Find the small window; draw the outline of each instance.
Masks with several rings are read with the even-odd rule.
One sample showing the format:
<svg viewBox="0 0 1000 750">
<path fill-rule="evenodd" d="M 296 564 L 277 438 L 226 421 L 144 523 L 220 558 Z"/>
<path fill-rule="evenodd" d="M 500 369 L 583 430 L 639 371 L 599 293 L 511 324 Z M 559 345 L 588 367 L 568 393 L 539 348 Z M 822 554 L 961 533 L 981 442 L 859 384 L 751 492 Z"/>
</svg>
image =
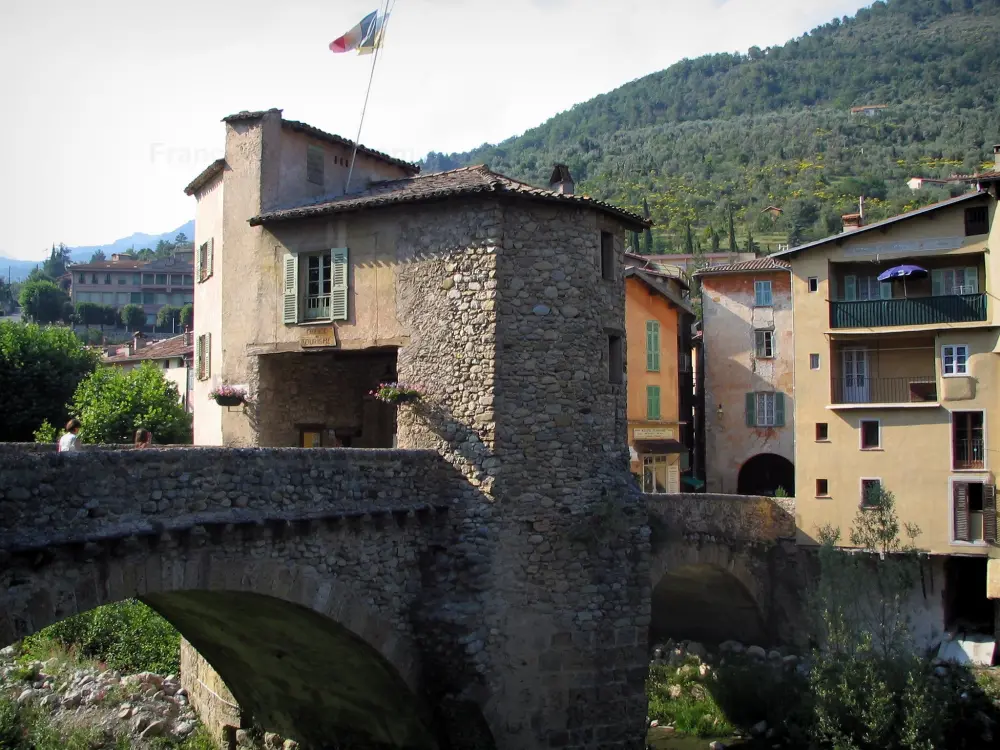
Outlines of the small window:
<svg viewBox="0 0 1000 750">
<path fill-rule="evenodd" d="M 109 273 L 105 275 L 104 283 L 109 286 L 112 282 L 111 274 Z"/>
<path fill-rule="evenodd" d="M 196 340 L 195 363 L 196 375 L 199 380 L 208 380 L 211 374 L 211 334 L 204 334 L 198 336 Z"/>
<path fill-rule="evenodd" d="M 810 370 L 820 370 L 820 354 L 816 353 L 810 353 Z"/>
<path fill-rule="evenodd" d="M 658 321 L 654 320 L 646 321 L 646 356 L 647 360 L 646 367 L 647 371 L 652 372 L 659 372 L 660 368 L 660 325 Z"/>
<path fill-rule="evenodd" d="M 96 274 L 91 274 L 91 284 L 98 284 L 98 278 Z"/>
<path fill-rule="evenodd" d="M 623 362 L 622 337 L 617 335 L 608 335 L 608 367 L 609 383 L 614 384 L 621 384 L 623 380 Z"/>
<path fill-rule="evenodd" d="M 140 285 L 141 281 L 141 275 L 138 273 L 136 273 L 132 275 L 132 283 L 135 285 Z"/>
<path fill-rule="evenodd" d="M 862 507 L 872 507 L 878 504 L 881 499 L 881 480 L 873 478 L 866 478 L 861 480 L 861 503 Z"/>
<path fill-rule="evenodd" d="M 808 277 L 808 290 L 810 293 L 814 293 L 818 291 L 818 277 Z"/>
<path fill-rule="evenodd" d="M 816 479 L 816 497 L 829 497 L 829 488 L 827 479 Z"/>
<path fill-rule="evenodd" d="M 965 209 L 965 235 L 970 236 L 983 234 L 987 234 L 989 230 L 988 221 L 988 210 L 987 206 L 978 206 Z"/>
<path fill-rule="evenodd" d="M 307 151 L 307 181 L 314 184 L 320 185 L 324 185 L 324 152 L 322 148 L 309 145 Z"/>
<path fill-rule="evenodd" d="M 647 386 L 647 419 L 652 420 L 658 420 L 661 418 L 660 399 L 660 386 Z"/>
<path fill-rule="evenodd" d="M 131 292 L 130 295 L 130 302 L 133 304 L 143 304 L 143 294 L 140 292 Z"/>
<path fill-rule="evenodd" d="M 614 261 L 615 257 L 614 250 L 614 238 L 612 232 L 601 231 L 601 273 L 604 280 L 612 281 L 615 279 L 614 268 Z"/>
<path fill-rule="evenodd" d="M 860 424 L 861 442 L 861 450 L 870 450 L 881 448 L 880 439 L 880 422 L 877 420 L 861 420 Z"/>
<path fill-rule="evenodd" d="M 755 281 L 755 306 L 760 307 L 768 307 L 772 306 L 772 284 L 770 280 L 765 281 Z"/>
<path fill-rule="evenodd" d="M 946 345 L 942 347 L 942 371 L 945 376 L 959 376 L 968 374 L 968 345 Z"/>
<path fill-rule="evenodd" d="M 151 292 L 142 292 L 142 300 L 143 304 L 154 304 L 154 294 Z"/>
<path fill-rule="evenodd" d="M 193 284 L 193 276 L 191 275 L 183 275 L 183 285 L 188 286 L 194 285 Z"/>
<path fill-rule="evenodd" d="M 211 238 L 207 241 L 199 246 L 196 259 L 196 268 L 195 270 L 199 283 L 203 282 L 213 275 L 214 257 L 214 238 Z"/>
<path fill-rule="evenodd" d="M 117 277 L 117 281 L 118 285 L 126 285 L 127 283 L 127 276 L 125 275 L 118 275 Z"/>
<path fill-rule="evenodd" d="M 828 441 L 829 437 L 828 428 L 828 423 L 816 423 L 816 437 L 816 441 Z"/>
<path fill-rule="evenodd" d="M 154 274 L 142 273 L 142 285 L 151 285 L 155 283 L 155 279 Z"/>
<path fill-rule="evenodd" d="M 158 285 L 165 286 L 167 283 L 167 274 L 155 274 L 155 284 Z"/>
<path fill-rule="evenodd" d="M 770 330 L 757 330 L 755 333 L 755 353 L 757 358 L 774 358 L 774 332 Z"/>
<path fill-rule="evenodd" d="M 86 283 L 86 274 L 82 273 L 80 273 L 78 279 L 79 283 Z"/>
<path fill-rule="evenodd" d="M 173 285 L 182 285 L 183 281 L 183 275 L 179 274 L 170 274 L 170 283 L 173 287 Z"/>
</svg>

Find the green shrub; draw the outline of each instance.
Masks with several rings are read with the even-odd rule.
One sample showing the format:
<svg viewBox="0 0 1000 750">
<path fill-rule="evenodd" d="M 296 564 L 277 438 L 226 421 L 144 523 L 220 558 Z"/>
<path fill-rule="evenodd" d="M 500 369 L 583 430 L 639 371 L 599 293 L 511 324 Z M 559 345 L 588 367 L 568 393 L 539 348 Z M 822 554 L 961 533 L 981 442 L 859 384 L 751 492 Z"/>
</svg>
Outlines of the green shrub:
<svg viewBox="0 0 1000 750">
<path fill-rule="evenodd" d="M 76 652 L 81 656 L 102 661 L 110 668 L 127 673 L 151 671 L 163 674 L 176 673 L 179 669 L 179 649 L 180 635 L 168 622 L 147 606 L 133 599 L 103 606 L 63 620 L 24 640 L 24 656 L 29 659 L 42 658 L 50 654 L 54 642 Z"/>
<path fill-rule="evenodd" d="M 34 434 L 34 442 L 39 443 L 56 443 L 59 439 L 59 430 L 45 419 Z"/>
</svg>

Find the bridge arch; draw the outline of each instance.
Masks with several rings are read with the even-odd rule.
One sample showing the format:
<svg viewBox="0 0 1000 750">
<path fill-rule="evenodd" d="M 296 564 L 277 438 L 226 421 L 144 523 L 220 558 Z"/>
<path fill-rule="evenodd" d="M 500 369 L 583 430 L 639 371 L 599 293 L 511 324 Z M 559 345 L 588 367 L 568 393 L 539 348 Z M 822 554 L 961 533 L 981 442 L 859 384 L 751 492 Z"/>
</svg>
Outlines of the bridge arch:
<svg viewBox="0 0 1000 750">
<path fill-rule="evenodd" d="M 410 633 L 376 609 L 357 580 L 320 574 L 314 566 L 271 560 L 266 546 L 251 547 L 241 553 L 230 547 L 181 550 L 171 546 L 116 555 L 100 554 L 88 560 L 79 560 L 80 547 L 14 554 L 0 575 L 0 642 L 11 643 L 64 618 L 122 599 L 139 598 L 166 617 L 217 671 L 243 709 L 267 729 L 313 747 L 331 747 L 333 742 L 387 748 L 435 748 L 431 716 L 423 699 L 419 652 Z"/>
<path fill-rule="evenodd" d="M 765 644 L 770 642 L 763 602 L 767 601 L 767 593 L 752 562 L 744 553 L 728 544 L 701 540 L 673 540 L 654 555 L 651 570 L 652 597 L 651 604 L 650 644 L 663 643 L 667 638 L 693 640 L 713 644 L 732 639 L 749 644 Z"/>
<path fill-rule="evenodd" d="M 737 491 L 740 495 L 775 496 L 780 487 L 788 496 L 795 496 L 795 473 L 793 463 L 785 457 L 770 453 L 762 453 L 749 458 L 740 468 L 737 482 L 738 486 Z"/>
</svg>

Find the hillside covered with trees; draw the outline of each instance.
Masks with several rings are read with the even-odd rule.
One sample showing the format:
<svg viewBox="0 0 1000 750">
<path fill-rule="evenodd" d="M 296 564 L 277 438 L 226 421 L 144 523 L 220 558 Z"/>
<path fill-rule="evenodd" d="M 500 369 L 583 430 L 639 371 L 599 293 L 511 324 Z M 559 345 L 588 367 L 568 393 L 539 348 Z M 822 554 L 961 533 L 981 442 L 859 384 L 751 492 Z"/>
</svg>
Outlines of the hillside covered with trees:
<svg viewBox="0 0 1000 750">
<path fill-rule="evenodd" d="M 520 136 L 465 153 L 427 155 L 425 172 L 479 163 L 535 184 L 545 184 L 555 161 L 568 164 L 581 192 L 608 199 L 651 217 L 657 227 L 638 241 L 643 252 L 684 252 L 757 243 L 765 251 L 785 242 L 797 243 L 839 231 L 841 214 L 856 209 L 860 195 L 866 196 L 865 214 L 877 219 L 949 196 L 943 186 L 912 192 L 905 183 L 912 176 L 938 177 L 973 172 L 992 159 L 992 145 L 1000 142 L 1000 100 L 994 74 L 1000 67 L 1000 0 L 880 0 L 849 18 L 837 19 L 783 45 L 736 54 L 723 53 L 683 61 L 579 105 Z M 851 107 L 887 105 L 872 116 L 850 112 Z M 778 215 L 761 211 L 771 205 L 782 209 Z"/>
</svg>

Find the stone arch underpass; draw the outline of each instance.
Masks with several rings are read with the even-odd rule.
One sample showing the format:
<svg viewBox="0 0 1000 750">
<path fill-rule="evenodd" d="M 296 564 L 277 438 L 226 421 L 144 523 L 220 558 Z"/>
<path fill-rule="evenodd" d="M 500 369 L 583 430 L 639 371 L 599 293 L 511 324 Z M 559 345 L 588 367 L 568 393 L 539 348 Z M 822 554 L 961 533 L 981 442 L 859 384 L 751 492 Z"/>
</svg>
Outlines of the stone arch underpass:
<svg viewBox="0 0 1000 750">
<path fill-rule="evenodd" d="M 730 639 L 765 646 L 798 639 L 795 625 L 799 601 L 799 574 L 794 539 L 794 500 L 734 495 L 685 494 L 649 497 L 652 560 L 650 566 L 651 604 L 650 647 L 671 638 L 716 644 Z"/>
<path fill-rule="evenodd" d="M 80 559 L 81 550 L 63 549 L 12 556 L 0 577 L 0 641 L 10 643 L 59 620 L 103 604 L 134 597 L 146 602 L 169 620 L 219 674 L 245 712 L 266 729 L 297 739 L 306 747 L 436 748 L 434 718 L 425 697 L 419 649 L 411 634 L 379 612 L 371 593 L 356 577 L 332 580 L 321 576 L 307 559 L 290 564 L 265 559 L 284 550 L 281 543 L 262 545 L 240 553 L 232 543 L 201 550 L 174 545 L 162 550 L 101 550 L 94 560 Z"/>
</svg>

